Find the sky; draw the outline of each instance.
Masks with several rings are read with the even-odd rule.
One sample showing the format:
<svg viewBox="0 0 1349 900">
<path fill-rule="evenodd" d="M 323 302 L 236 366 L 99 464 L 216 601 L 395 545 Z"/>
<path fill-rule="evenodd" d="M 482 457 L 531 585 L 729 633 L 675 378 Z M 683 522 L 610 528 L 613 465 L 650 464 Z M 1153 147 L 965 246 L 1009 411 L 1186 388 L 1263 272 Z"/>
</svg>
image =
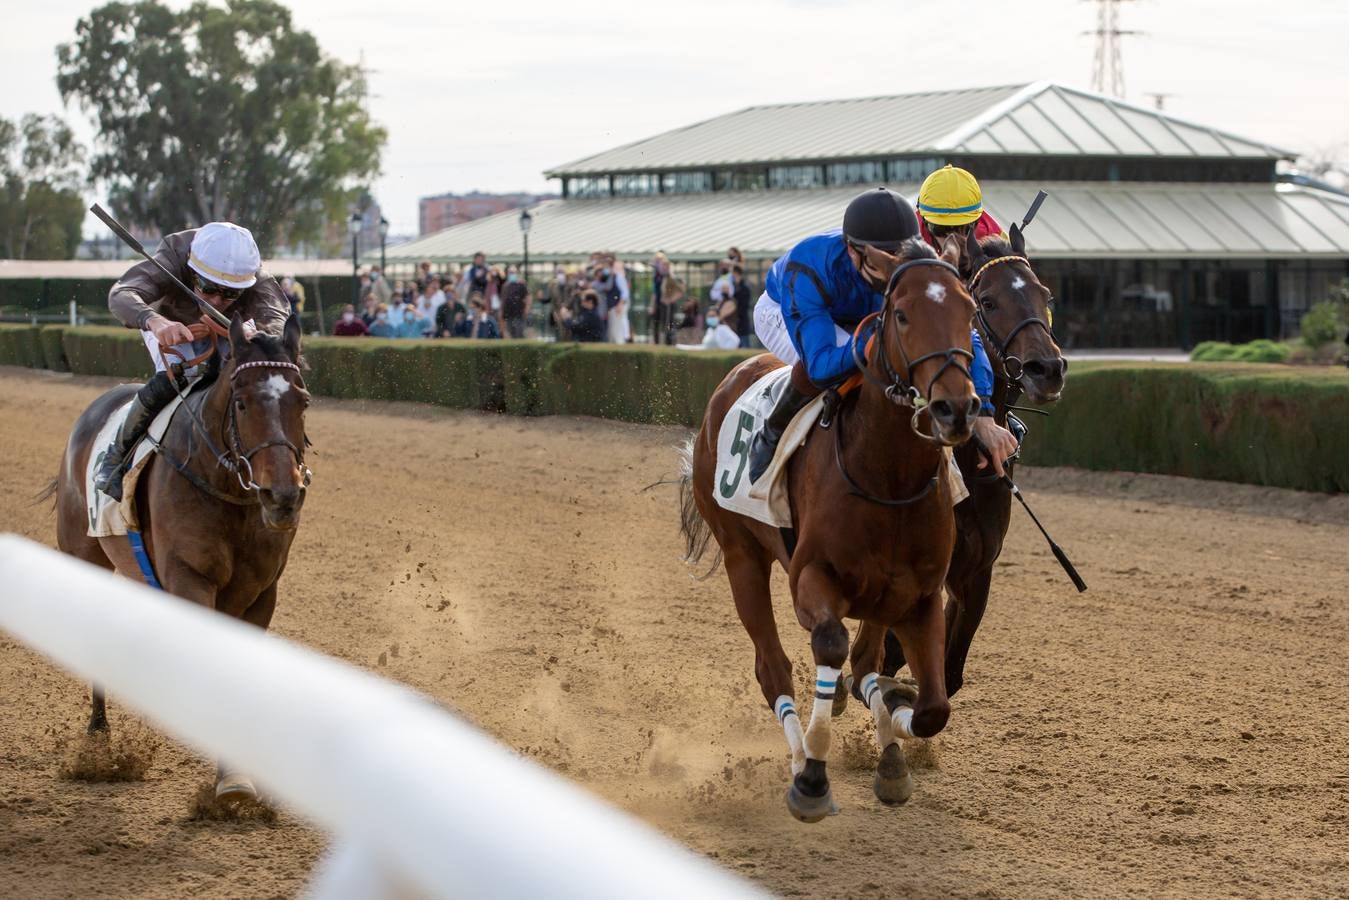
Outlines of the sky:
<svg viewBox="0 0 1349 900">
<path fill-rule="evenodd" d="M 369 67 L 371 110 L 390 135 L 374 191 L 395 234 L 416 234 L 418 197 L 447 192 L 560 190 L 541 175 L 550 166 L 747 106 L 1050 80 L 1080 88 L 1091 87 L 1093 39 L 1080 33 L 1096 28 L 1095 4 L 1081 0 L 823 0 L 630 2 L 618 8 L 610 1 L 443 3 L 424 0 L 291 0 L 296 26 L 313 32 L 328 54 Z M 1121 4 L 1120 28 L 1143 33 L 1122 38 L 1126 99 L 1151 105 L 1150 92 L 1166 92 L 1168 113 L 1304 153 L 1328 150 L 1349 158 L 1349 2 L 1334 0 L 1130 0 Z M 55 85 L 55 46 L 72 38 L 76 22 L 99 3 L 48 0 L 11 9 L 0 42 L 0 116 L 14 118 L 28 112 L 64 114 L 88 143 L 94 132 L 80 109 L 63 107 Z"/>
</svg>

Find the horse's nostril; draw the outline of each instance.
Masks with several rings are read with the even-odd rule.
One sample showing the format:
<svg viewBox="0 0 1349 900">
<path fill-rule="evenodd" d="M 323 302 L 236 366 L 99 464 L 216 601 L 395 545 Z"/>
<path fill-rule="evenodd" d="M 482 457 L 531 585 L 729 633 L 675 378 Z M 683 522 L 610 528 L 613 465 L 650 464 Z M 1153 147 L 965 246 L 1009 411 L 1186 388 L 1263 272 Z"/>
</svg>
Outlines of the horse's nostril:
<svg viewBox="0 0 1349 900">
<path fill-rule="evenodd" d="M 939 420 L 945 422 L 950 420 L 953 415 L 953 410 L 951 404 L 945 400 L 935 400 L 930 405 L 933 416 Z"/>
<path fill-rule="evenodd" d="M 967 410 L 966 414 L 968 418 L 973 418 L 977 416 L 981 406 L 981 400 L 976 396 L 970 399 L 967 405 Z"/>
</svg>

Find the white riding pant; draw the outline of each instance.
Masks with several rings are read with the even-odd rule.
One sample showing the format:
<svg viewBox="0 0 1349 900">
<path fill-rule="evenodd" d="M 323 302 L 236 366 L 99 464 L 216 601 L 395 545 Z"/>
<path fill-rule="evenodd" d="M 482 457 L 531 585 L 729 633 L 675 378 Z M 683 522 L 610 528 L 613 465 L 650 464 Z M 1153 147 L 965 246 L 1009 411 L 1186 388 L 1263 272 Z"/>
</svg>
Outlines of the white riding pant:
<svg viewBox="0 0 1349 900">
<path fill-rule="evenodd" d="M 229 341 L 209 335 L 194 342 L 175 345 L 170 349 L 181 355 L 182 360 L 190 360 L 204 353 L 210 346 L 211 340 L 219 340 L 217 350 L 223 358 L 228 355 Z M 145 330 L 141 332 L 146 346 L 150 353 L 156 372 L 165 371 L 165 364 L 160 352 L 160 344 L 151 331 Z M 196 375 L 199 367 L 195 366 L 184 370 L 184 376 L 190 378 Z"/>
<path fill-rule="evenodd" d="M 754 309 L 755 332 L 759 340 L 770 352 L 789 365 L 795 364 L 800 357 L 790 338 L 789 332 L 779 303 L 764 292 L 759 299 Z M 844 329 L 835 324 L 836 346 L 845 346 L 851 338 L 850 334 Z"/>
</svg>

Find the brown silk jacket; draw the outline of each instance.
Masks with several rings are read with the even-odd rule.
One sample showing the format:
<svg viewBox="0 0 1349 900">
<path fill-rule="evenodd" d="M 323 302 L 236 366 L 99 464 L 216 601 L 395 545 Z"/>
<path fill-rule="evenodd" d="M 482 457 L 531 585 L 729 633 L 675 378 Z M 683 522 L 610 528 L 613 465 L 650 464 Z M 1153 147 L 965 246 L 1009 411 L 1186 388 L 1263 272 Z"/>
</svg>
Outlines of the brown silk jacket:
<svg viewBox="0 0 1349 900">
<path fill-rule="evenodd" d="M 153 313 L 183 324 L 194 324 L 202 318 L 201 310 L 150 261 L 143 261 L 131 267 L 109 292 L 109 308 L 113 315 L 127 327 L 144 330 L 146 321 Z M 227 317 L 238 311 L 245 321 L 251 318 L 258 329 L 273 335 L 280 335 L 290 312 L 290 305 L 276 279 L 259 269 L 256 283 L 224 310 Z M 191 288 L 194 274 L 188 265 L 190 245 L 196 229 L 166 235 L 154 257 Z"/>
</svg>

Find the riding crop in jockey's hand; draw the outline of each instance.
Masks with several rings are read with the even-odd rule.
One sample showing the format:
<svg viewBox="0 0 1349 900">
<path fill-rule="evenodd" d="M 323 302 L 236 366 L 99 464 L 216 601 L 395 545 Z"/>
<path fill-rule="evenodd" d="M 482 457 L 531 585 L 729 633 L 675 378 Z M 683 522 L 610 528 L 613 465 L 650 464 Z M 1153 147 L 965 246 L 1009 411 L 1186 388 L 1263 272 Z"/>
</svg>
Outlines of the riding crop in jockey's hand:
<svg viewBox="0 0 1349 900">
<path fill-rule="evenodd" d="M 1047 192 L 1040 189 L 1037 193 L 1020 225 L 1020 229 L 1023 233 L 1034 218 L 1042 204 L 1049 196 Z"/>
<path fill-rule="evenodd" d="M 188 286 L 146 250 L 143 245 L 107 212 L 97 202 L 90 207 L 90 211 L 103 222 L 131 249 L 154 265 L 187 295 L 191 298 L 205 315 L 227 330 L 231 322 L 225 315 L 203 300 Z"/>
</svg>

